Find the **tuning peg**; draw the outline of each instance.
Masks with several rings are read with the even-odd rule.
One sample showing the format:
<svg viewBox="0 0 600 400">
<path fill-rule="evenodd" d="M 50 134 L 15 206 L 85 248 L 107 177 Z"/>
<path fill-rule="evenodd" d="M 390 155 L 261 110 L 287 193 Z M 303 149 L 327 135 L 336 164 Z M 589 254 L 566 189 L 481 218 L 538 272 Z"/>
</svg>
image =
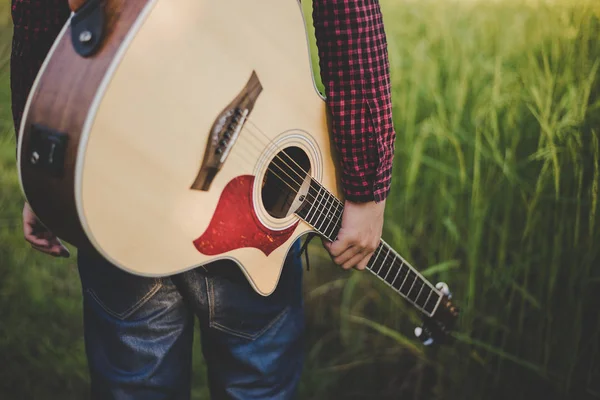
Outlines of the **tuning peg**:
<svg viewBox="0 0 600 400">
<path fill-rule="evenodd" d="M 426 346 L 433 344 L 434 340 L 420 327 L 416 327 L 414 331 L 416 337 L 420 339 L 422 343 Z"/>
<path fill-rule="evenodd" d="M 448 297 L 448 299 L 452 299 L 452 295 L 447 284 L 444 282 L 438 282 L 435 287 Z"/>
</svg>

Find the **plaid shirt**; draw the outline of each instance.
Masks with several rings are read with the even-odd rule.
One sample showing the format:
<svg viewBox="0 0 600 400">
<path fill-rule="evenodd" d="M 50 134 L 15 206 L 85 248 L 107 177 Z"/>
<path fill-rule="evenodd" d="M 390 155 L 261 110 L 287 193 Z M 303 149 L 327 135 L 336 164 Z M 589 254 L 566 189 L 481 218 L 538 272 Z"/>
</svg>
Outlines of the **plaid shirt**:
<svg viewBox="0 0 600 400">
<path fill-rule="evenodd" d="M 342 171 L 342 185 L 346 199 L 357 202 L 381 201 L 387 197 L 390 187 L 395 135 L 392 119 L 389 69 L 386 38 L 378 0 L 313 0 L 313 16 L 319 54 L 320 69 L 328 106 L 332 116 L 333 138 L 340 156 Z M 69 15 L 68 0 L 12 0 L 12 13 L 14 26 L 13 49 L 11 60 L 11 82 L 14 124 L 18 128 L 28 94 L 36 75 L 49 49 Z"/>
</svg>

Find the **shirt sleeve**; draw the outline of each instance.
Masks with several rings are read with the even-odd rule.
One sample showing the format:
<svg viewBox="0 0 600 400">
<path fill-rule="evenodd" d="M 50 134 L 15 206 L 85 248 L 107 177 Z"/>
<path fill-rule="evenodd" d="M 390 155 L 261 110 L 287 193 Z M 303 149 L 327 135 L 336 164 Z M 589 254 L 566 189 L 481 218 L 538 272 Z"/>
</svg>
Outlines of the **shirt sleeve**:
<svg viewBox="0 0 600 400">
<path fill-rule="evenodd" d="M 392 115 L 389 64 L 386 36 L 378 0 L 313 0 L 313 20 L 317 42 L 321 75 L 325 88 L 326 102 L 331 114 L 333 139 L 340 158 L 343 191 L 346 199 L 354 202 L 383 201 L 390 191 L 395 137 Z"/>
<path fill-rule="evenodd" d="M 11 9 L 13 24 L 13 36 L 11 54 L 10 80 L 12 103 L 12 109 L 15 131 L 18 135 L 21 120 L 28 95 L 39 70 L 56 37 L 67 20 L 70 13 L 67 0 L 12 0 Z"/>
</svg>

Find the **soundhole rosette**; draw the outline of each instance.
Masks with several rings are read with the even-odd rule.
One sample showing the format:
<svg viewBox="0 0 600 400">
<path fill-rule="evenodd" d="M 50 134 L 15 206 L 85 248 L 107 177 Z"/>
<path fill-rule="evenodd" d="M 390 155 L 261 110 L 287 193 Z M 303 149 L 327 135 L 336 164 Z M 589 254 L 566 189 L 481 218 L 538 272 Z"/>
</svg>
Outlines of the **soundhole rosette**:
<svg viewBox="0 0 600 400">
<path fill-rule="evenodd" d="M 293 211 L 301 203 L 296 196 L 290 200 L 290 192 L 295 192 L 300 184 L 300 175 L 296 172 L 306 171 L 311 177 L 320 181 L 322 177 L 323 169 L 321 154 L 316 143 L 307 132 L 299 130 L 291 130 L 282 133 L 266 146 L 254 169 L 255 180 L 253 190 L 253 201 L 256 214 L 261 223 L 267 228 L 275 231 L 287 229 L 300 219 Z M 282 201 L 288 202 L 292 209 L 286 210 L 282 209 Z M 277 191 L 281 197 L 286 197 L 285 200 L 266 197 L 274 195 Z M 292 157 L 294 161 L 289 160 L 288 155 Z M 281 172 L 280 167 L 286 170 Z M 287 181 L 282 183 L 282 179 Z"/>
</svg>

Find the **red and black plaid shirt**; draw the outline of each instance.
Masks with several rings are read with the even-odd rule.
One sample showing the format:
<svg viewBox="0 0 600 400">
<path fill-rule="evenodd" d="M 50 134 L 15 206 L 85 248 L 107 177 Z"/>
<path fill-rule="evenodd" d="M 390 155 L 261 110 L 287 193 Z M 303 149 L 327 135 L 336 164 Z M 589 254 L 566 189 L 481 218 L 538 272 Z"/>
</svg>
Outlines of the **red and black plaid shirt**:
<svg viewBox="0 0 600 400">
<path fill-rule="evenodd" d="M 389 68 L 386 38 L 378 0 L 313 0 L 313 16 L 319 54 L 321 74 L 324 83 L 328 106 L 332 114 L 333 136 L 342 164 L 342 185 L 346 199 L 357 202 L 381 201 L 387 197 L 390 187 L 395 135 L 392 119 Z M 12 13 L 14 25 L 13 49 L 11 61 L 11 82 L 15 127 L 19 126 L 27 96 L 37 73 L 50 47 L 69 15 L 67 0 L 12 0 Z"/>
</svg>

